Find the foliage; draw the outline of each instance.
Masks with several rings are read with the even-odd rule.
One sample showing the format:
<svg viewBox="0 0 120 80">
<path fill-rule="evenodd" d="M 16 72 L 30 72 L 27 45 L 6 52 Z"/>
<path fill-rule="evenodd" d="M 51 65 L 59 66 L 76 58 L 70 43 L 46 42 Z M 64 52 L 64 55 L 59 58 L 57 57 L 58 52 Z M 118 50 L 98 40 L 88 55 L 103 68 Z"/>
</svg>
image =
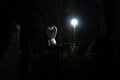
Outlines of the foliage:
<svg viewBox="0 0 120 80">
<path fill-rule="evenodd" d="M 61 59 L 65 59 L 71 56 L 74 56 L 77 50 L 78 50 L 78 46 L 74 45 L 76 44 L 71 44 L 69 48 L 64 51 L 60 52 L 59 57 Z"/>
<path fill-rule="evenodd" d="M 85 52 L 85 56 L 89 61 L 91 59 L 94 54 L 95 54 L 93 50 L 94 50 L 95 44 L 95 40 L 94 40 L 89 44 L 86 54 Z"/>
</svg>

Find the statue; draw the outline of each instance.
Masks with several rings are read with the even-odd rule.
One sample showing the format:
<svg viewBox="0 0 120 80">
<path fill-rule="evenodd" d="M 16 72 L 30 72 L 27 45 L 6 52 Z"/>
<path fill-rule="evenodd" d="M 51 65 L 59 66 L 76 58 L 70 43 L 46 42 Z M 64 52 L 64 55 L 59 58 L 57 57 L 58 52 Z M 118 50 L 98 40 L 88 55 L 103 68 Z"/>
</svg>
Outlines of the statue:
<svg viewBox="0 0 120 80">
<path fill-rule="evenodd" d="M 51 45 L 56 45 L 56 40 L 55 39 L 57 32 L 57 27 L 55 26 L 51 26 L 53 27 L 48 27 L 47 29 L 47 33 L 49 40 L 48 39 L 48 43 L 49 47 Z"/>
</svg>

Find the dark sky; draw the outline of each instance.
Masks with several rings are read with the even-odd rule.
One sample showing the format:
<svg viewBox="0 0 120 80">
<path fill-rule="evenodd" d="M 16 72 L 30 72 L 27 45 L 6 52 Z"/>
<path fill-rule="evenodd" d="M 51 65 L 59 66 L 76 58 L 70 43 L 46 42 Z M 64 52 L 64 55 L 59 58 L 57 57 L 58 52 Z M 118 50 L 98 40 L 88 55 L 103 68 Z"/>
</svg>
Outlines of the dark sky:
<svg viewBox="0 0 120 80">
<path fill-rule="evenodd" d="M 58 32 L 58 37 L 57 37 L 59 41 L 61 40 L 65 40 L 65 42 L 70 41 L 72 41 L 69 38 L 65 39 L 65 38 L 70 35 L 68 34 L 72 35 L 71 29 L 69 27 L 71 26 L 67 23 L 69 23 L 70 19 L 74 16 L 78 17 L 80 20 L 82 25 L 78 25 L 77 33 L 78 38 L 78 42 L 84 41 L 89 39 L 89 38 L 95 34 L 96 30 L 96 19 L 99 18 L 95 16 L 99 14 L 96 12 L 100 9 L 96 9 L 97 7 L 95 2 L 91 0 L 92 1 L 86 0 L 54 0 L 48 1 L 50 0 L 35 0 L 31 1 L 25 0 L 13 0 L 11 1 L 7 1 L 9 2 L 3 1 L 2 7 L 3 11 L 3 15 L 10 20 L 16 20 L 18 21 L 22 19 L 28 19 L 39 20 L 41 17 L 45 19 L 44 20 L 49 22 L 51 24 L 58 26 L 59 34 Z M 65 36 L 63 36 L 64 34 L 62 33 L 65 33 Z M 63 37 L 64 39 L 62 39 Z"/>
<path fill-rule="evenodd" d="M 71 42 L 73 38 L 73 29 L 69 24 L 69 20 L 73 17 L 75 16 L 76 17 L 81 21 L 81 24 L 77 26 L 76 32 L 77 42 L 84 43 L 82 44 L 87 44 L 97 36 L 96 32 L 97 33 L 99 31 L 100 27 L 100 22 L 99 22 L 101 17 L 100 13 L 101 11 L 100 6 L 99 8 L 97 0 L 32 0 L 34 1 L 26 0 L 11 0 L 7 1 L 5 0 L 1 2 L 1 16 L 0 14 L 1 20 L 1 25 L 4 27 L 1 27 L 1 32 L 3 32 L 1 35 L 2 42 L 1 40 L 2 46 L 1 51 L 7 48 L 7 44 L 8 44 L 12 33 L 11 30 L 12 29 L 11 26 L 13 26 L 14 21 L 20 23 L 20 21 L 27 21 L 27 19 L 29 24 L 29 20 L 36 22 L 38 22 L 39 19 L 44 19 L 44 21 L 48 22 L 53 25 L 56 25 L 58 28 L 58 34 L 57 39 L 58 43 L 65 42 Z M 9 74 L 13 71 L 11 71 L 15 66 L 11 64 L 16 64 L 15 60 L 11 56 L 15 56 L 17 55 L 14 55 L 16 51 L 14 52 L 11 51 L 14 50 L 13 45 L 10 45 L 10 48 L 8 48 L 8 51 L 12 53 L 14 54 L 10 54 L 8 52 L 4 53 L 8 55 L 6 55 L 4 61 L 6 61 L 0 64 L 4 66 L 0 66 L 3 73 L 6 70 L 6 71 L 9 69 Z M 114 23 L 112 21 L 116 19 L 113 17 L 117 17 L 114 13 L 118 11 L 113 7 L 114 5 L 111 6 L 112 2 L 108 2 L 110 1 L 104 3 L 106 3 L 105 5 L 107 6 L 104 6 L 106 11 L 106 16 L 108 22 L 107 23 L 108 26 L 114 26 L 115 20 Z M 9 77 L 14 76 L 12 73 Z M 113 30 L 109 28 L 110 29 L 109 31 Z M 118 31 L 118 32 L 120 31 L 116 30 L 114 31 Z M 4 56 L 2 55 L 0 54 L 0 56 Z M 9 60 L 8 57 L 10 55 Z M 9 65 L 7 66 L 7 63 Z M 8 68 L 8 67 L 9 66 L 11 67 Z M 4 74 L 2 73 L 0 73 L 0 74 Z M 110 12 L 111 14 L 108 13 Z M 119 36 L 117 33 L 116 34 Z M 9 63 L 12 62 L 14 63 Z M 5 77 L 7 76 L 2 76 Z M 31 22 L 30 24 L 32 24 Z M 6 64 L 4 64 L 5 62 Z M 6 67 L 4 67 L 5 65 Z"/>
</svg>

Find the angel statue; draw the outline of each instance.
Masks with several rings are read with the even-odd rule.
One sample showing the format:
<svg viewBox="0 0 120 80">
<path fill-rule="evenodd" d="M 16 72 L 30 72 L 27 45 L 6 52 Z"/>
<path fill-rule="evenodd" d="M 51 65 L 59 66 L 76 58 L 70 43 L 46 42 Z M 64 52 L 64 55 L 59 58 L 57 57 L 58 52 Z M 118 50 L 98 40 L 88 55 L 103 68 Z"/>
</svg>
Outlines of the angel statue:
<svg viewBox="0 0 120 80">
<path fill-rule="evenodd" d="M 56 45 L 56 41 L 55 38 L 57 34 L 57 27 L 55 26 L 51 26 L 53 27 L 48 27 L 47 30 L 47 35 L 49 39 L 48 38 L 48 43 L 49 47 L 51 45 Z"/>
</svg>

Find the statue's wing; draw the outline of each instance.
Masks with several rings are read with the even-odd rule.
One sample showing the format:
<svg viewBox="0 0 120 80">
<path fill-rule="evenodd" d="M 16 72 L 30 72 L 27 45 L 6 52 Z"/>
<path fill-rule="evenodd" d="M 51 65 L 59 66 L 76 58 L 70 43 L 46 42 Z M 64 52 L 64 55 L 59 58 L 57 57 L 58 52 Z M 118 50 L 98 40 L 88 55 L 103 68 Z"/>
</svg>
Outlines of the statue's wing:
<svg viewBox="0 0 120 80">
<path fill-rule="evenodd" d="M 48 27 L 47 32 L 48 37 L 51 39 L 55 38 L 57 33 L 57 27 L 55 26 L 51 27 L 52 28 Z"/>
<path fill-rule="evenodd" d="M 55 32 L 56 34 L 57 32 L 57 27 L 55 25 L 53 29 Z"/>
<path fill-rule="evenodd" d="M 57 31 L 57 27 L 55 26 L 53 26 L 53 31 L 54 37 L 56 37 Z"/>
<path fill-rule="evenodd" d="M 46 32 L 48 36 L 48 38 L 51 38 L 51 31 L 49 26 L 46 31 Z"/>
</svg>

